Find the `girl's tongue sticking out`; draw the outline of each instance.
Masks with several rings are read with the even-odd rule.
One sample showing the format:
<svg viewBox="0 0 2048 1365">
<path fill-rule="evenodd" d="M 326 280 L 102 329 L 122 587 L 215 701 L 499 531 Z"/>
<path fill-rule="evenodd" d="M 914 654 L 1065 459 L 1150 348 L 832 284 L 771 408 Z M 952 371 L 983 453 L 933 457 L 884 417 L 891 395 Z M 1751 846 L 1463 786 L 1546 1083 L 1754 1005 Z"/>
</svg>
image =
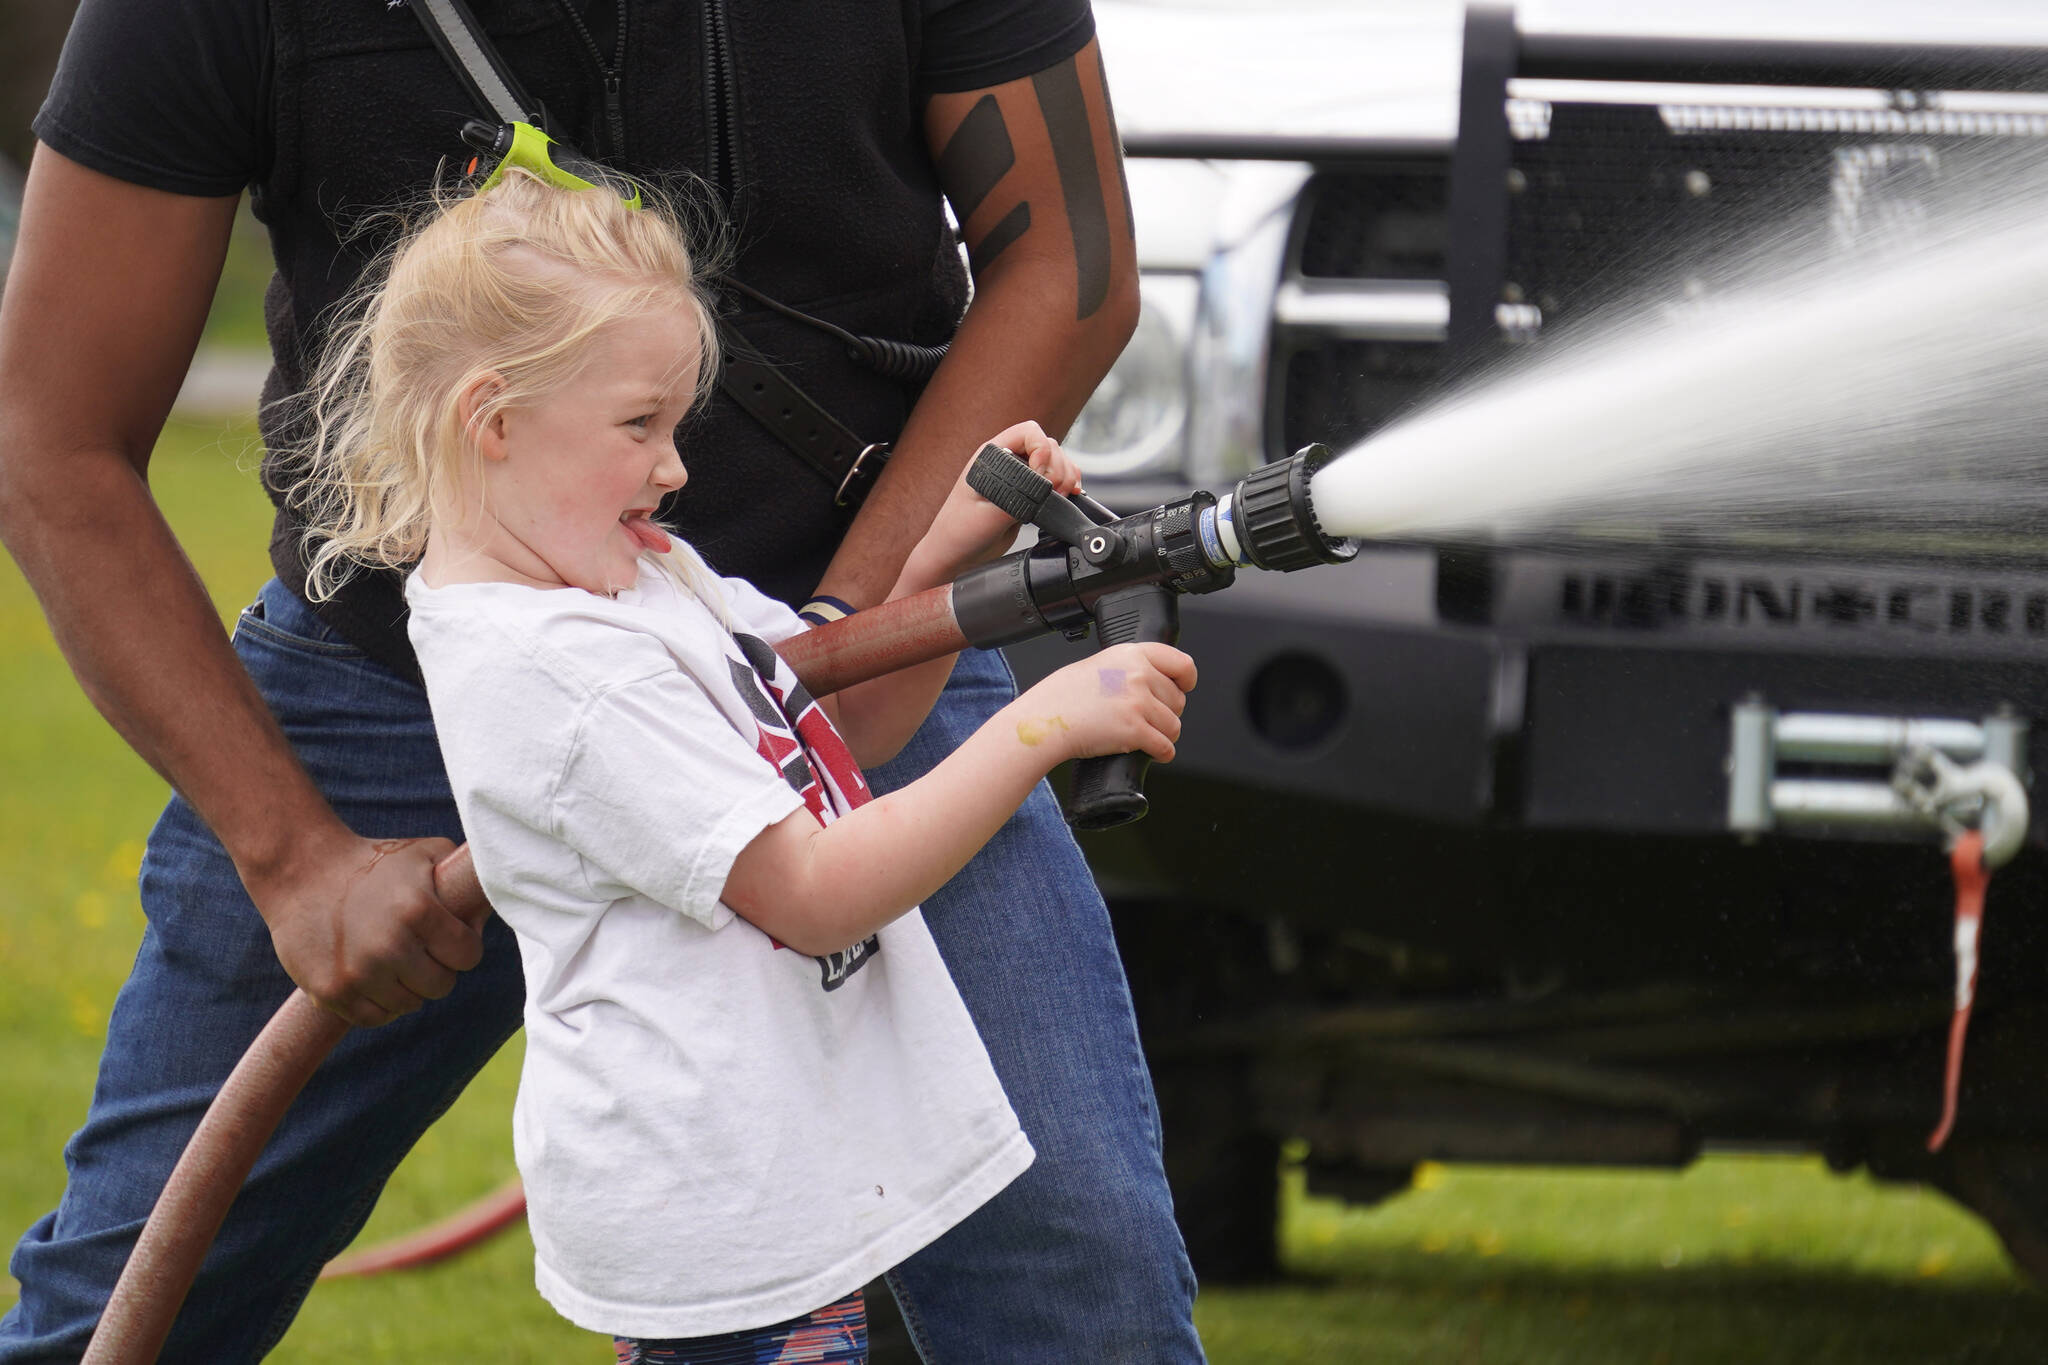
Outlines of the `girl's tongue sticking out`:
<svg viewBox="0 0 2048 1365">
<path fill-rule="evenodd" d="M 642 548 L 658 553 L 667 553 L 671 546 L 671 538 L 661 527 L 654 523 L 647 512 L 630 512 L 621 518 L 621 523 L 627 532 Z"/>
</svg>

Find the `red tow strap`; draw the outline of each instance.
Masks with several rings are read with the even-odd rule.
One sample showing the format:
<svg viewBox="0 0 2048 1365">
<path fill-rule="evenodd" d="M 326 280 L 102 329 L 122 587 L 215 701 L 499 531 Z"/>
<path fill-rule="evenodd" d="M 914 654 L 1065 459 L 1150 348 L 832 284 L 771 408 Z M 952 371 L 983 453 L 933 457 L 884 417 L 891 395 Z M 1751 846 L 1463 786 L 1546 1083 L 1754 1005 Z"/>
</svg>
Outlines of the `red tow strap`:
<svg viewBox="0 0 2048 1365">
<path fill-rule="evenodd" d="M 1954 946 L 1956 973 L 1955 997 L 1947 1051 L 1942 1116 L 1927 1144 L 1929 1152 L 1937 1152 L 1945 1145 L 1956 1120 L 1962 1062 L 1977 980 L 1979 934 L 1990 873 L 1983 860 L 1983 835 L 1970 829 L 1958 837 L 1950 853 L 1956 891 Z"/>
</svg>

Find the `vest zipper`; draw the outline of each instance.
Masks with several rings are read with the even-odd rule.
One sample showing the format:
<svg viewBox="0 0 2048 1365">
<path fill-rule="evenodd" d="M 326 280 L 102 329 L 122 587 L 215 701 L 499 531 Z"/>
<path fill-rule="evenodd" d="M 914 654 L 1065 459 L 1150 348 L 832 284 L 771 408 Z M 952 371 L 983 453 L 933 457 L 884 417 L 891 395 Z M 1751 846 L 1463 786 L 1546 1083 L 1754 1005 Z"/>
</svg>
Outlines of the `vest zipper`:
<svg viewBox="0 0 2048 1365">
<path fill-rule="evenodd" d="M 728 202 L 737 187 L 738 177 L 736 76 L 723 0 L 704 0 L 703 16 L 706 76 L 708 179 Z"/>
<path fill-rule="evenodd" d="M 604 102 L 608 129 L 613 145 L 613 156 L 624 156 L 624 127 L 622 107 L 622 77 L 615 71 L 604 79 Z"/>
<path fill-rule="evenodd" d="M 556 0 L 557 7 L 566 15 L 602 79 L 608 147 L 603 154 L 615 159 L 624 157 L 625 137 L 622 101 L 622 86 L 627 44 L 627 0 L 617 0 L 617 32 L 613 59 L 608 66 L 601 50 L 571 0 Z"/>
</svg>

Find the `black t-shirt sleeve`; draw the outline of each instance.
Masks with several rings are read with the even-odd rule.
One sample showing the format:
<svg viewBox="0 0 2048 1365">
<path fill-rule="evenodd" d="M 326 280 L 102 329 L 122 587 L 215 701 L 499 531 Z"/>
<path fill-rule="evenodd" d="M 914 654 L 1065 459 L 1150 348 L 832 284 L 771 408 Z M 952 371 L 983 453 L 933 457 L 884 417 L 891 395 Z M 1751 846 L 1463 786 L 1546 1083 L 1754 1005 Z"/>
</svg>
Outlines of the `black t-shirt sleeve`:
<svg viewBox="0 0 2048 1365">
<path fill-rule="evenodd" d="M 1095 34 L 1090 0 L 923 0 L 923 34 L 918 87 L 922 96 L 981 89 L 1041 72 L 1076 54 Z"/>
<path fill-rule="evenodd" d="M 66 40 L 49 93 L 32 125 L 38 138 L 59 153 L 94 170 L 130 182 L 175 193 L 210 196 L 235 194 L 261 175 L 270 68 L 267 12 L 264 0 L 83 0 Z"/>
</svg>

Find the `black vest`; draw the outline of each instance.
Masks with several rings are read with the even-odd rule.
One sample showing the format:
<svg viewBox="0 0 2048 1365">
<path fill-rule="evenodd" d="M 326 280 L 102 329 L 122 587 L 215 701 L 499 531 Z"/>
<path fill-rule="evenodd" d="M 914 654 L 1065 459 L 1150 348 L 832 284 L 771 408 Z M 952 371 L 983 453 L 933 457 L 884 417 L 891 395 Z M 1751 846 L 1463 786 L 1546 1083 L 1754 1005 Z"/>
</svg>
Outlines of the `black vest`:
<svg viewBox="0 0 2048 1365">
<path fill-rule="evenodd" d="M 919 40 L 919 0 L 631 0 L 623 81 L 625 152 L 606 159 L 657 184 L 681 169 L 712 180 L 728 200 L 735 275 L 749 286 L 851 331 L 934 345 L 949 339 L 965 305 L 968 287 L 926 147 L 913 83 Z M 368 213 L 416 200 L 442 166 L 467 156 L 456 133 L 476 111 L 412 14 L 377 0 L 273 0 L 273 161 L 254 192 L 279 265 L 266 305 L 275 362 L 265 401 L 300 390 L 323 337 L 323 314 L 345 295 L 388 236 L 353 232 Z M 691 478 L 668 515 L 719 571 L 745 577 L 786 602 L 809 597 L 838 543 L 844 524 L 826 481 L 721 394 L 685 424 L 681 450 Z M 554 0 L 471 0 L 471 7 L 558 134 L 590 154 L 608 152 L 601 77 L 590 53 Z M 747 337 L 862 440 L 891 440 L 905 421 L 917 389 L 864 371 L 828 336 L 753 306 L 728 314 Z M 326 621 L 379 660 L 415 678 L 399 575 L 362 573 L 319 611 Z M 295 432 L 267 406 L 265 478 L 275 502 L 292 475 Z M 281 508 L 272 535 L 271 560 L 286 583 L 303 588 L 300 524 Z M 607 60 L 613 52 L 616 7 L 607 0 L 575 0 Z M 714 167 L 714 98 L 735 115 L 728 148 Z M 721 43 L 706 20 L 710 6 L 724 9 Z"/>
</svg>

